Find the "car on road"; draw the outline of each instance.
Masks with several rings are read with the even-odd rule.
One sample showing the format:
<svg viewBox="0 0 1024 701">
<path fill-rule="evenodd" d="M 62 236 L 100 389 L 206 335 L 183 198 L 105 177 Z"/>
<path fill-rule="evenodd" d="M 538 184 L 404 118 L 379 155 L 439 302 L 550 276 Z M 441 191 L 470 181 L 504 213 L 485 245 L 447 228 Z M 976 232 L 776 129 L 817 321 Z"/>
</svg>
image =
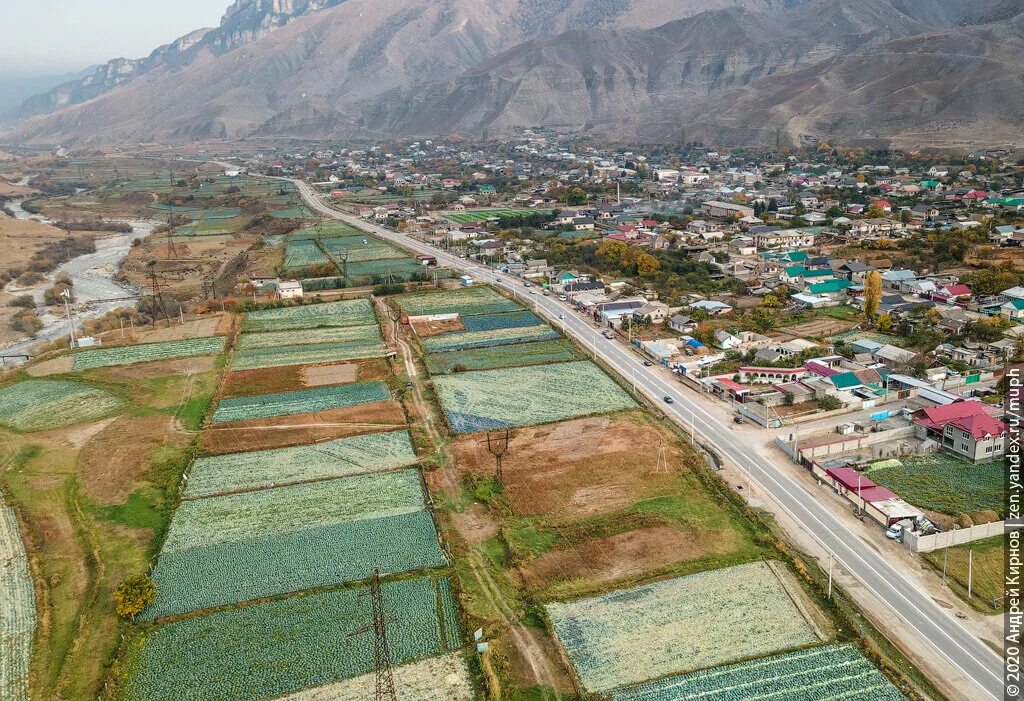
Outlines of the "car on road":
<svg viewBox="0 0 1024 701">
<path fill-rule="evenodd" d="M 733 422 L 737 424 L 744 424 L 745 420 L 743 416 L 741 415 L 735 415 L 733 418 Z"/>
<path fill-rule="evenodd" d="M 559 314 L 558 318 L 561 320 L 565 320 L 565 318 L 566 318 L 564 314 Z"/>
<path fill-rule="evenodd" d="M 525 281 L 523 286 L 529 288 L 533 286 L 531 282 L 527 281 Z"/>
<path fill-rule="evenodd" d="M 567 301 L 568 299 L 566 295 L 560 295 L 558 299 L 563 302 Z"/>
<path fill-rule="evenodd" d="M 674 399 L 670 396 L 665 396 L 664 399 L 665 403 L 669 404 L 673 404 L 674 403 Z"/>
<path fill-rule="evenodd" d="M 529 294 L 535 295 L 537 294 L 536 290 L 531 289 L 529 292 Z"/>
<path fill-rule="evenodd" d="M 642 364 L 646 367 L 651 367 L 655 364 L 652 361 L 648 360 L 644 360 Z"/>
</svg>

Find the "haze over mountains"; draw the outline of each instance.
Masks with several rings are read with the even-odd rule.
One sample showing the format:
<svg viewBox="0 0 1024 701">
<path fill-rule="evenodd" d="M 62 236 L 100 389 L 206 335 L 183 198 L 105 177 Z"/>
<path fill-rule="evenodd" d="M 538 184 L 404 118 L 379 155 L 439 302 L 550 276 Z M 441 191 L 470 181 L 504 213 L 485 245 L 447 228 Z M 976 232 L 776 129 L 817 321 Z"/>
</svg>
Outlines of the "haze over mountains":
<svg viewBox="0 0 1024 701">
<path fill-rule="evenodd" d="M 906 146 L 1017 145 L 1024 141 L 1024 0 L 439 0 L 236 0 L 217 29 L 198 30 L 138 61 L 114 60 L 91 75 L 29 100 L 22 106 L 16 139 L 38 143 L 88 144 L 266 136 L 320 138 L 465 135 L 494 137 L 535 126 L 628 141 L 701 141 L 722 146 L 827 141 L 839 143 Z"/>
</svg>

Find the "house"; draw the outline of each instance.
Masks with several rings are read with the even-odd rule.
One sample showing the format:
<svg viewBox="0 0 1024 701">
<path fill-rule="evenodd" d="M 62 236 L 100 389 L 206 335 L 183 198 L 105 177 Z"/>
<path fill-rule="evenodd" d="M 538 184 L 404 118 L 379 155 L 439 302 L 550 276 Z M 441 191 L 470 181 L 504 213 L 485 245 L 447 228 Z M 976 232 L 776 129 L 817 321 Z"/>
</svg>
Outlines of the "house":
<svg viewBox="0 0 1024 701">
<path fill-rule="evenodd" d="M 932 438 L 948 451 L 976 462 L 1001 457 L 1005 449 L 1006 424 L 993 416 L 996 410 L 976 400 L 958 402 L 924 409 L 915 414 L 915 431 L 920 438 Z"/>
<path fill-rule="evenodd" d="M 712 200 L 703 203 L 701 207 L 702 213 L 707 216 L 720 219 L 730 219 L 734 218 L 738 219 L 749 216 L 752 217 L 755 213 L 753 208 L 748 206 Z"/>
<path fill-rule="evenodd" d="M 952 305 L 962 302 L 966 302 L 970 300 L 972 296 L 972 290 L 967 285 L 959 284 L 947 285 L 939 287 L 931 296 L 932 300 L 941 303 Z"/>
<path fill-rule="evenodd" d="M 697 325 L 690 317 L 682 315 L 673 315 L 668 321 L 668 328 L 681 334 L 687 334 L 691 333 L 696 329 Z"/>
<path fill-rule="evenodd" d="M 715 340 L 714 345 L 723 350 L 727 350 L 736 348 L 742 344 L 742 339 L 724 330 L 717 330 L 714 335 Z"/>
<path fill-rule="evenodd" d="M 795 248 L 813 246 L 816 238 L 815 234 L 806 230 L 798 229 L 785 229 L 774 231 L 753 233 L 754 244 L 759 249 L 763 249 L 786 246 Z"/>
<path fill-rule="evenodd" d="M 302 283 L 298 281 L 282 281 L 277 283 L 277 297 L 282 300 L 299 299 L 303 298 L 304 294 Z"/>
<path fill-rule="evenodd" d="M 633 317 L 636 311 L 647 304 L 646 300 L 638 299 L 631 300 L 621 300 L 599 304 L 595 309 L 595 314 L 596 318 L 606 325 L 613 328 L 619 328 L 627 317 Z"/>
<path fill-rule="evenodd" d="M 901 290 L 903 283 L 916 279 L 917 275 L 915 271 L 903 269 L 898 270 L 890 270 L 886 271 L 881 274 L 882 278 L 883 288 L 891 290 Z"/>
<path fill-rule="evenodd" d="M 906 366 L 913 362 L 917 356 L 915 352 L 890 345 L 885 345 L 872 354 L 873 359 L 891 368 L 897 368 Z"/>
<path fill-rule="evenodd" d="M 875 267 L 859 261 L 850 261 L 840 266 L 835 272 L 844 277 L 852 282 L 862 284 L 865 280 L 868 273 L 874 271 Z"/>
<path fill-rule="evenodd" d="M 808 284 L 805 291 L 808 294 L 815 296 L 827 296 L 836 299 L 847 297 L 847 290 L 854 286 L 849 280 L 841 279 L 835 279 L 818 283 Z"/>
<path fill-rule="evenodd" d="M 1013 299 L 1003 304 L 1000 308 L 1000 316 L 1005 319 L 1012 321 L 1020 321 L 1024 320 L 1024 299 Z"/>
<path fill-rule="evenodd" d="M 689 308 L 695 310 L 703 310 L 712 316 L 721 316 L 731 314 L 733 309 L 730 305 L 718 301 L 702 300 L 689 305 Z"/>
<path fill-rule="evenodd" d="M 656 324 L 662 324 L 669 318 L 670 310 L 668 305 L 658 301 L 652 301 L 634 311 L 634 317 L 638 319 L 650 319 L 651 323 Z"/>
</svg>

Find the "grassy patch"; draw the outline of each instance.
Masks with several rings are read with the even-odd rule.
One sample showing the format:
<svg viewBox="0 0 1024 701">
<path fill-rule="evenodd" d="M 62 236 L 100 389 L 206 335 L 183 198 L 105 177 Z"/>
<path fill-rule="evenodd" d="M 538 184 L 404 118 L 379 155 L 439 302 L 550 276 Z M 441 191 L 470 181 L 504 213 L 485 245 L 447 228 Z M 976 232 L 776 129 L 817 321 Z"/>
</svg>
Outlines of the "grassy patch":
<svg viewBox="0 0 1024 701">
<path fill-rule="evenodd" d="M 954 592 L 962 599 L 980 611 L 991 614 L 1002 611 L 1004 607 L 1005 585 L 1005 565 L 1004 558 L 1005 536 L 1000 536 L 968 544 L 923 554 L 924 559 L 938 571 L 942 572 L 944 560 L 946 565 L 947 581 Z M 971 582 L 973 595 L 968 597 L 969 551 L 973 551 L 973 564 Z"/>
</svg>

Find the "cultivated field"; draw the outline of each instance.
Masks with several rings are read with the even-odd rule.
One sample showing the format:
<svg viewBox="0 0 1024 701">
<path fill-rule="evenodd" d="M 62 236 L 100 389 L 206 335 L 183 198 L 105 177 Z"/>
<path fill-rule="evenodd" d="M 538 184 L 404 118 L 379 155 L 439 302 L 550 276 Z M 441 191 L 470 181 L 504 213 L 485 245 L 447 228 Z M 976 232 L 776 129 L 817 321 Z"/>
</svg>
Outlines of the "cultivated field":
<svg viewBox="0 0 1024 701">
<path fill-rule="evenodd" d="M 733 661 L 819 643 L 819 636 L 795 604 L 776 572 L 765 563 L 753 563 L 730 568 L 710 571 L 570 603 L 553 603 L 546 606 L 559 640 L 567 652 L 584 686 L 592 692 L 603 692 L 655 678 L 712 667 Z"/>
<path fill-rule="evenodd" d="M 74 371 L 82 371 L 100 368 L 120 366 L 176 358 L 218 354 L 224 349 L 225 337 L 209 337 L 196 339 L 98 349 L 78 352 L 74 356 Z"/>
<path fill-rule="evenodd" d="M 559 338 L 559 334 L 546 324 L 539 324 L 535 326 L 499 328 L 490 330 L 449 333 L 424 339 L 423 344 L 428 353 L 435 353 L 474 349 L 505 345 L 551 340 Z"/>
<path fill-rule="evenodd" d="M 240 335 L 237 346 L 239 350 L 249 350 L 313 344 L 362 342 L 366 343 L 381 342 L 380 330 L 376 324 L 361 326 L 337 327 L 324 327 L 309 329 L 277 332 L 247 333 Z"/>
<path fill-rule="evenodd" d="M 494 314 L 523 311 L 522 307 L 515 302 L 505 298 L 490 288 L 482 287 L 470 287 L 441 293 L 433 291 L 420 292 L 398 295 L 394 299 L 407 316 L 420 316 L 453 313 L 458 313 L 464 317 L 481 314 Z"/>
<path fill-rule="evenodd" d="M 527 217 L 536 214 L 549 214 L 550 210 L 499 208 L 501 209 L 470 210 L 444 214 L 445 218 L 452 222 L 461 224 L 484 221 L 490 218 L 517 218 Z"/>
<path fill-rule="evenodd" d="M 146 611 L 147 620 L 335 584 L 368 579 L 376 567 L 385 575 L 446 565 L 446 559 L 441 553 L 434 524 L 425 507 L 418 471 L 366 475 L 183 502 L 176 513 L 153 575 L 160 595 L 155 605 Z"/>
<path fill-rule="evenodd" d="M 112 394 L 83 383 L 64 381 L 29 380 L 0 389 L 0 423 L 17 431 L 30 432 L 47 430 L 94 420 L 107 416 L 122 409 L 124 405 L 122 400 Z"/>
<path fill-rule="evenodd" d="M 287 416 L 355 406 L 363 404 L 382 402 L 392 399 L 390 391 L 385 383 L 378 381 L 370 381 L 334 387 L 324 387 L 274 394 L 226 399 L 221 402 L 213 417 L 213 423 L 224 423 Z"/>
<path fill-rule="evenodd" d="M 199 458 L 189 470 L 185 498 L 194 498 L 349 476 L 360 473 L 390 470 L 415 464 L 417 460 L 408 431 L 393 431 L 282 449 Z"/>
<path fill-rule="evenodd" d="M 326 327 L 366 326 L 377 323 L 371 303 L 364 299 L 288 307 L 251 312 L 246 315 L 242 330 L 246 333 L 285 331 Z"/>
<path fill-rule="evenodd" d="M 232 366 L 232 370 L 241 371 L 318 363 L 333 362 L 384 357 L 387 352 L 380 340 L 367 339 L 363 340 L 337 343 L 309 344 L 240 350 L 236 353 Z"/>
<path fill-rule="evenodd" d="M 373 641 L 370 598 L 362 589 L 343 589 L 272 601 L 166 624 L 133 642 L 120 665 L 123 677 L 119 697 L 123 701 L 260 701 L 362 675 L 373 670 Z M 461 636 L 447 579 L 418 578 L 382 583 L 391 655 L 396 665 L 460 649 Z M 443 689 L 447 680 L 435 680 Z"/>
<path fill-rule="evenodd" d="M 681 701 L 685 699 L 699 699 L 703 701 L 737 701 L 741 699 L 778 699 L 788 701 L 831 701 L 838 698 L 847 701 L 904 701 L 904 696 L 852 645 L 818 647 L 711 669 L 616 690 L 612 694 L 613 701 Z"/>
<path fill-rule="evenodd" d="M 551 340 L 535 342 L 429 354 L 426 359 L 429 372 L 433 374 L 447 374 L 457 367 L 467 370 L 483 370 L 534 365 L 545 365 L 578 360 L 579 356 L 571 343 L 565 340 Z"/>
<path fill-rule="evenodd" d="M 572 363 L 463 373 L 434 378 L 436 390 L 452 430 L 459 434 L 493 429 L 546 423 L 582 416 L 611 412 L 636 406 L 632 399 L 595 365 L 586 360 Z"/>
<path fill-rule="evenodd" d="M 34 588 L 17 518 L 13 510 L 5 505 L 0 498 L 0 644 L 0 697 L 8 701 L 29 701 L 29 668 L 37 619 Z"/>
<path fill-rule="evenodd" d="M 472 701 L 475 697 L 466 664 L 461 655 L 453 653 L 397 667 L 393 671 L 397 697 L 401 701 Z M 283 697 L 277 701 L 367 701 L 374 698 L 376 687 L 376 675 L 371 673 L 323 687 L 307 690 Z"/>
<path fill-rule="evenodd" d="M 888 488 L 915 506 L 948 515 L 969 514 L 981 511 L 992 511 L 1002 517 L 1004 509 L 1004 467 L 1002 461 L 974 464 L 944 453 L 939 453 L 902 459 L 900 465 L 878 469 L 870 469 L 868 473 L 873 481 Z"/>
</svg>

